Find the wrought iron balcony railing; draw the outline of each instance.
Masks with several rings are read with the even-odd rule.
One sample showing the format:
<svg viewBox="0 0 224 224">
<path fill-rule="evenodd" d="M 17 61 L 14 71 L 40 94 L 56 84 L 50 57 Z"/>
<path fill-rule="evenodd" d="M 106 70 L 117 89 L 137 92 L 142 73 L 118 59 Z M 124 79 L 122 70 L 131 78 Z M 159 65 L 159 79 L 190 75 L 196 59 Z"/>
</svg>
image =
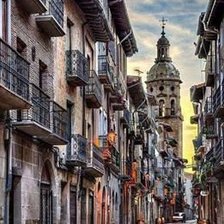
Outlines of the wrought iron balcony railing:
<svg viewBox="0 0 224 224">
<path fill-rule="evenodd" d="M 206 114 L 211 114 L 213 112 L 212 109 L 212 98 L 211 97 L 207 97 L 205 104 L 204 110 Z"/>
<path fill-rule="evenodd" d="M 90 76 L 88 84 L 85 88 L 86 98 L 86 102 L 88 106 L 88 107 L 93 108 L 99 108 L 102 104 L 102 92 L 101 85 L 99 81 L 98 77 L 95 72 L 96 71 L 92 70 L 90 72 Z"/>
<path fill-rule="evenodd" d="M 108 56 L 106 55 L 99 55 L 98 58 L 98 71 L 99 79 L 102 84 L 104 84 L 104 88 L 109 90 L 112 91 L 114 87 L 113 81 L 114 79 L 114 71 L 112 66 L 110 65 Z"/>
<path fill-rule="evenodd" d="M 214 84 L 214 79 L 216 71 L 215 66 L 215 55 L 208 55 L 207 58 L 205 69 L 205 81 L 207 86 L 213 86 Z"/>
<path fill-rule="evenodd" d="M 216 90 L 213 96 L 212 104 L 213 106 L 213 110 L 215 117 L 222 117 L 224 114 L 224 96 L 223 92 L 224 84 L 224 79 L 222 85 L 219 86 Z"/>
<path fill-rule="evenodd" d="M 112 152 L 112 164 L 118 168 L 119 170 L 120 164 L 120 153 L 115 149 L 113 149 Z"/>
<path fill-rule="evenodd" d="M 88 64 L 87 60 L 81 52 L 77 50 L 69 50 L 67 51 L 66 52 L 66 71 L 67 81 L 71 84 L 75 86 L 87 85 L 89 78 L 89 73 Z"/>
<path fill-rule="evenodd" d="M 14 120 L 14 125 L 20 130 L 43 141 L 53 145 L 62 145 L 67 144 L 66 126 L 67 124 L 67 113 L 65 109 L 64 109 L 56 103 L 50 100 L 49 96 L 43 92 L 43 90 L 31 83 L 31 98 L 32 106 L 30 109 L 22 110 L 21 112 L 17 111 L 17 116 Z"/>
<path fill-rule="evenodd" d="M 214 153 L 215 151 L 215 162 L 214 167 L 217 168 L 221 165 L 221 161 L 223 161 L 224 159 L 224 154 L 223 145 L 224 147 L 223 142 L 223 140 L 220 139 L 216 145 L 215 148 Z"/>
<path fill-rule="evenodd" d="M 44 13 L 36 16 L 36 21 L 42 30 L 50 36 L 53 37 L 62 36 L 65 34 L 63 30 L 64 18 L 64 0 L 42 0 L 47 9 L 48 10 Z"/>
<path fill-rule="evenodd" d="M 50 97 L 46 94 L 44 93 L 42 89 L 33 84 L 31 84 L 31 98 L 32 106 L 29 110 L 25 111 L 23 111 L 22 115 L 22 120 L 30 120 L 34 121 L 47 128 L 50 129 Z"/>
<path fill-rule="evenodd" d="M 28 62 L 17 52 L 10 46 L 1 39 L 0 40 L 0 67 L 1 71 L 0 76 L 0 85 L 1 85 L 7 90 L 17 95 L 17 97 L 21 98 L 21 100 L 29 101 L 30 97 L 29 96 L 29 62 Z M 18 101 L 11 101 L 12 104 L 10 109 L 18 109 L 27 108 L 27 104 L 23 102 L 20 106 Z M 8 99 L 3 103 L 10 104 L 9 100 L 13 97 L 8 95 Z M 4 100 L 4 94 L 0 97 Z"/>
<path fill-rule="evenodd" d="M 66 133 L 67 125 L 67 111 L 57 104 L 58 103 L 52 102 L 53 105 L 52 106 L 53 112 L 52 110 L 53 122 L 53 127 L 52 129 L 53 133 L 63 138 L 63 139 L 67 139 L 67 131 Z"/>
<path fill-rule="evenodd" d="M 89 144 L 88 161 L 87 167 L 86 168 L 86 172 L 87 172 L 96 177 L 101 177 L 104 173 L 105 172 L 104 167 L 104 163 L 102 151 L 102 148 L 100 148 L 93 144 Z"/>
<path fill-rule="evenodd" d="M 123 117 L 122 115 L 121 120 L 126 127 L 129 127 L 130 126 L 131 118 L 131 113 L 128 109 L 124 109 L 123 112 Z"/>
<path fill-rule="evenodd" d="M 210 162 L 210 161 L 214 160 L 215 155 L 214 150 L 214 148 L 212 148 L 206 153 L 205 158 L 206 156 L 206 161 Z"/>
<path fill-rule="evenodd" d="M 52 15 L 54 17 L 61 27 L 63 27 L 64 19 L 64 0 L 41 0 L 45 3 L 44 4 L 48 6 L 48 11 L 44 14 L 47 15 Z"/>
<path fill-rule="evenodd" d="M 87 139 L 81 135 L 80 134 L 77 134 L 73 135 L 70 142 L 67 147 L 67 164 L 71 166 L 86 166 L 88 161 L 87 154 Z"/>
</svg>

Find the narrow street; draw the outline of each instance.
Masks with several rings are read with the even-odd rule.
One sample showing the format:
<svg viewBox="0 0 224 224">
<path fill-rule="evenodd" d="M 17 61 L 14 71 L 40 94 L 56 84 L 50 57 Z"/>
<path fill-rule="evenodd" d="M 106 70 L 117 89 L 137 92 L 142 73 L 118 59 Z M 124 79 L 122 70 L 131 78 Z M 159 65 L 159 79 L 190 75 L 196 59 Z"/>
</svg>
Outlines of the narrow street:
<svg viewBox="0 0 224 224">
<path fill-rule="evenodd" d="M 224 224 L 224 184 L 224 0 L 141 0 L 1 0 L 0 6 L 0 224 L 143 224 L 167 223 L 172 224 L 187 220 L 184 224 Z"/>
</svg>

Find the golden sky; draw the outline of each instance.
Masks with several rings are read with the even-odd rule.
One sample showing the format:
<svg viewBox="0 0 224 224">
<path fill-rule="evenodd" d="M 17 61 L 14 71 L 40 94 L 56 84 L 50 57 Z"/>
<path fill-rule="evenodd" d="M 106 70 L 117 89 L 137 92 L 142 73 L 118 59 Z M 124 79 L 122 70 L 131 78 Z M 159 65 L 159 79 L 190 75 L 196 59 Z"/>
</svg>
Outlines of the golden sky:
<svg viewBox="0 0 224 224">
<path fill-rule="evenodd" d="M 193 108 L 191 103 L 189 90 L 192 85 L 203 82 L 204 80 L 204 62 L 200 60 L 194 55 L 195 51 L 195 46 L 194 42 L 197 42 L 197 37 L 196 33 L 199 15 L 203 11 L 205 11 L 208 1 L 206 0 L 172 0 L 168 1 L 160 0 L 144 0 L 140 1 L 132 0 L 126 0 L 130 19 L 137 42 L 139 52 L 128 60 L 128 75 L 136 75 L 135 69 L 139 69 L 143 72 L 142 76 L 144 82 L 146 79 L 146 72 L 153 66 L 156 55 L 156 44 L 161 35 L 161 20 L 163 16 L 168 20 L 165 30 L 166 36 L 170 42 L 170 55 L 176 68 L 179 70 L 181 79 L 183 82 L 181 86 L 181 98 L 182 112 L 184 117 L 183 130 L 183 143 L 184 157 L 187 158 L 190 164 L 192 163 L 193 147 L 192 140 L 196 135 L 196 125 L 190 125 L 190 116 L 193 115 Z"/>
</svg>

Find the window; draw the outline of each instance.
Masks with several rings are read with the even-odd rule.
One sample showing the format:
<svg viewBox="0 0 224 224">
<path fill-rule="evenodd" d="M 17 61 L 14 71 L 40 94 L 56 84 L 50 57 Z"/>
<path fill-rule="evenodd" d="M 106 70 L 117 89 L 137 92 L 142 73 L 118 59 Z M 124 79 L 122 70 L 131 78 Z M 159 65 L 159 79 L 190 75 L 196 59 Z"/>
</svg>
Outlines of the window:
<svg viewBox="0 0 224 224">
<path fill-rule="evenodd" d="M 73 106 L 74 106 L 72 102 L 68 101 L 67 102 L 67 127 L 66 125 L 67 129 L 67 135 L 69 140 L 71 139 L 72 129 L 72 116 Z"/>
<path fill-rule="evenodd" d="M 161 92 L 164 90 L 164 86 L 160 86 L 159 89 Z"/>
<path fill-rule="evenodd" d="M 67 23 L 66 38 L 66 50 L 72 50 L 72 28 L 74 24 L 72 22 L 68 17 L 67 19 Z"/>
<path fill-rule="evenodd" d="M 165 112 L 165 105 L 164 100 L 160 100 L 159 103 L 159 116 L 164 116 Z"/>
<path fill-rule="evenodd" d="M 175 109 L 176 111 L 175 106 L 175 100 L 173 98 L 171 101 L 171 115 L 175 115 Z"/>
<path fill-rule="evenodd" d="M 40 60 L 39 63 L 39 88 L 42 89 L 44 88 L 44 81 L 47 81 L 45 80 L 44 80 L 47 75 L 47 65 L 45 64 Z"/>
<path fill-rule="evenodd" d="M 173 87 L 172 85 L 170 89 L 172 90 L 170 91 L 172 91 L 176 90 L 175 89 L 174 85 Z"/>
<path fill-rule="evenodd" d="M 72 186 L 71 185 L 70 194 L 70 223 L 72 224 L 76 224 L 77 222 L 76 223 L 77 215 L 77 210 L 76 195 L 77 197 L 76 187 Z"/>
</svg>

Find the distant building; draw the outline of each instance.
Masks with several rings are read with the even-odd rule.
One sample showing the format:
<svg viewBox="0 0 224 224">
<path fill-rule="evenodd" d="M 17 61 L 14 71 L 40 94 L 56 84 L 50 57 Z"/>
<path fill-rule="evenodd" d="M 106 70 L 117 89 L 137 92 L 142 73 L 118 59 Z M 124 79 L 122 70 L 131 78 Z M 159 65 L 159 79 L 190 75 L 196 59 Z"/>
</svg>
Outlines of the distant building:
<svg viewBox="0 0 224 224">
<path fill-rule="evenodd" d="M 184 202 L 183 199 L 184 192 L 183 181 L 183 169 L 184 161 L 182 158 L 182 124 L 183 120 L 180 103 L 180 84 L 182 83 L 179 72 L 173 64 L 169 54 L 170 46 L 169 40 L 166 38 L 164 28 L 164 22 L 163 20 L 162 34 L 157 43 L 157 57 L 154 64 L 147 73 L 147 78 L 146 82 L 147 88 L 147 95 L 156 98 L 157 105 L 154 106 L 155 118 L 158 125 L 158 137 L 157 152 L 155 156 L 155 168 L 153 171 L 155 174 L 155 185 L 154 187 L 155 191 L 154 195 L 155 205 L 154 211 L 156 212 L 155 217 L 164 217 L 167 222 L 172 222 L 172 216 L 175 211 L 183 211 Z"/>
</svg>

